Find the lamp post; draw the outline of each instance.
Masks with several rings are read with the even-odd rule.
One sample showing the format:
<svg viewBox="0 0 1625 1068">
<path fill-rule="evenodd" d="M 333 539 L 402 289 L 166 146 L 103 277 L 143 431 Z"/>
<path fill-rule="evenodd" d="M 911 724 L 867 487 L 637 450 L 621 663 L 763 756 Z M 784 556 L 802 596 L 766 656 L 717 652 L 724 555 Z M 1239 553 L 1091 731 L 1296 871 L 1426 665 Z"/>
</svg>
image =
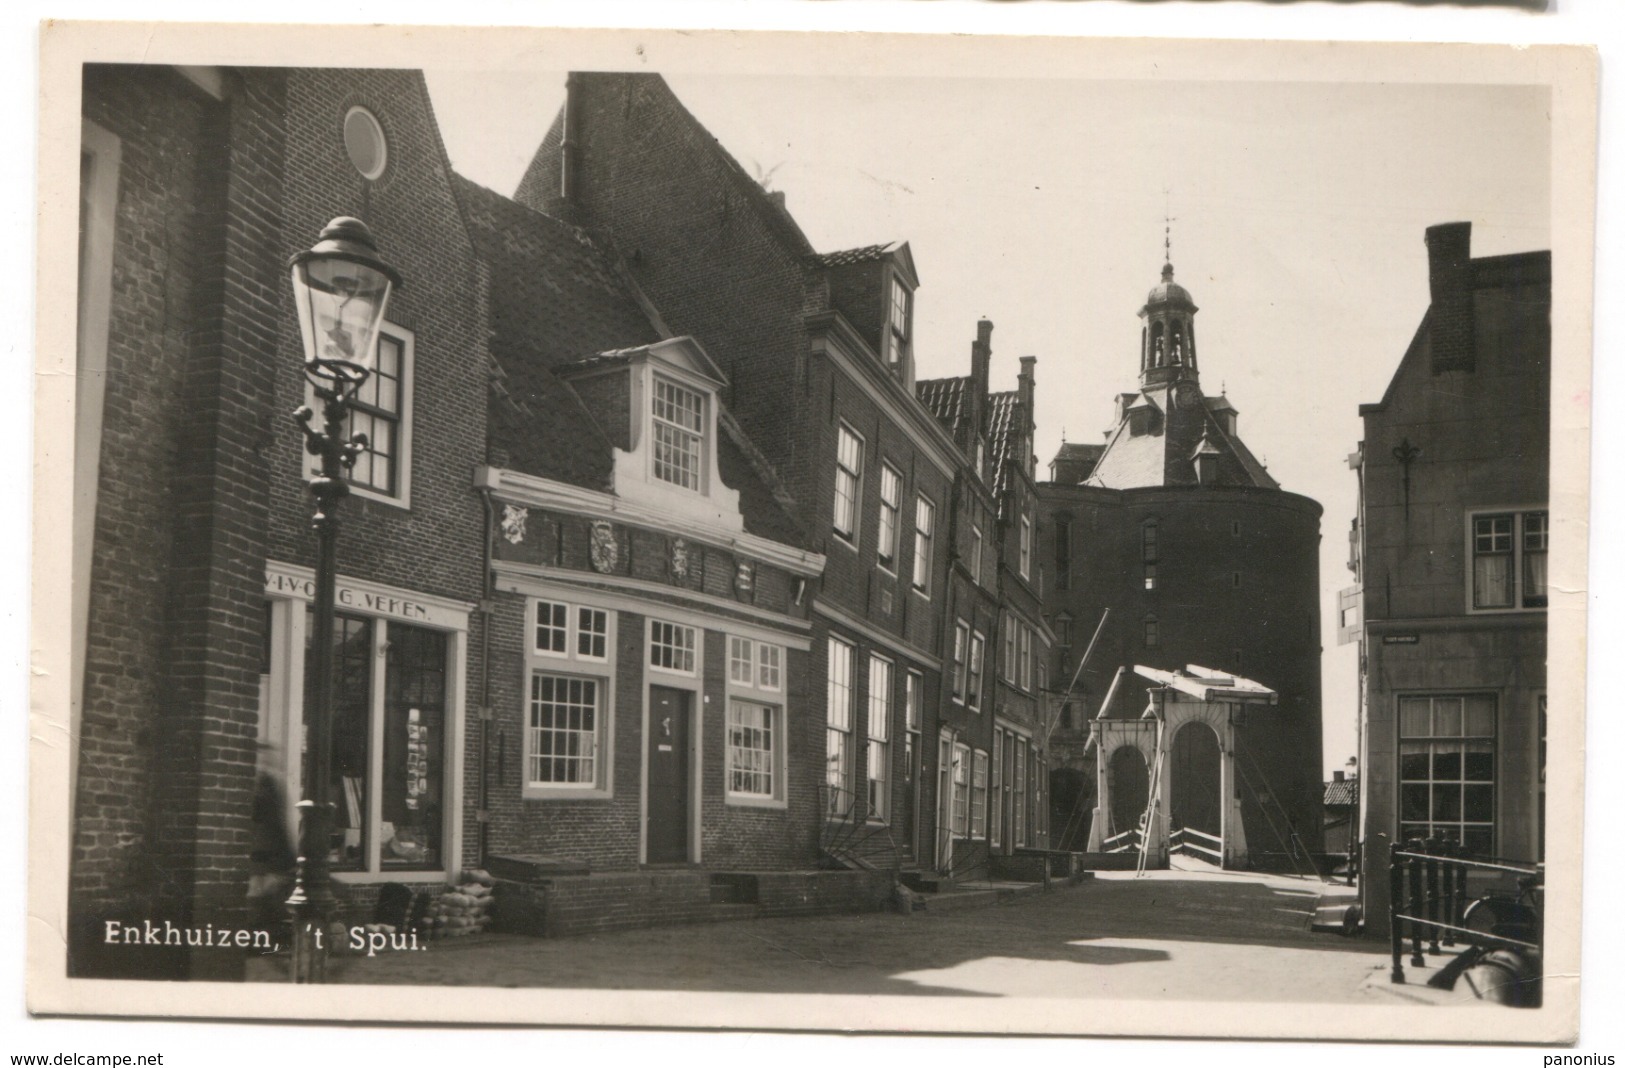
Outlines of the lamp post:
<svg viewBox="0 0 1625 1068">
<path fill-rule="evenodd" d="M 321 429 L 312 428 L 313 409 L 302 405 L 293 416 L 304 432 L 306 451 L 320 459 L 320 470 L 308 482 L 316 504 L 312 522 L 317 538 L 312 646 L 313 698 L 306 710 L 306 743 L 303 757 L 299 847 L 294 886 L 287 902 L 293 925 L 292 979 L 300 984 L 324 981 L 327 925 L 334 908 L 329 876 L 330 830 L 333 812 L 331 770 L 334 612 L 336 580 L 337 507 L 349 491 L 344 476 L 368 445 L 365 435 L 348 433 L 347 420 L 351 398 L 371 373 L 376 360 L 379 332 L 392 289 L 401 284 L 398 273 L 380 259 L 370 231 L 359 219 L 340 216 L 324 227 L 315 246 L 291 258 L 292 283 L 304 347 L 304 369 L 322 406 Z"/>
</svg>

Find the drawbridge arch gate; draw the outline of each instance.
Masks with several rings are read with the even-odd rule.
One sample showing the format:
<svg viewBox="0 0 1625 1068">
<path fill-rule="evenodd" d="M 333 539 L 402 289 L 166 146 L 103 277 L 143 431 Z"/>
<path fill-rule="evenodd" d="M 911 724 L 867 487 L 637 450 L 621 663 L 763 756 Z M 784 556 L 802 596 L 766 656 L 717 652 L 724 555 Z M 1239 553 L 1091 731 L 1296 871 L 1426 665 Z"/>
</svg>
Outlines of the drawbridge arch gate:
<svg viewBox="0 0 1625 1068">
<path fill-rule="evenodd" d="M 1214 856 L 1226 869 L 1246 866 L 1248 844 L 1242 820 L 1236 761 L 1241 728 L 1248 705 L 1275 705 L 1277 693 L 1255 681 L 1193 665 L 1171 672 L 1136 664 L 1135 673 L 1157 684 L 1148 691 L 1150 700 L 1140 718 L 1105 718 L 1106 706 L 1091 724 L 1091 739 L 1097 758 L 1097 792 L 1088 845 L 1090 852 L 1106 851 L 1130 829 L 1114 822 L 1112 757 L 1125 747 L 1139 752 L 1149 770 L 1149 793 L 1140 822 L 1139 843 L 1147 866 L 1166 866 L 1170 852 L 1172 783 L 1170 752 L 1175 737 L 1189 724 L 1204 724 L 1218 739 L 1219 832 L 1216 845 L 1198 845 L 1198 851 Z"/>
</svg>

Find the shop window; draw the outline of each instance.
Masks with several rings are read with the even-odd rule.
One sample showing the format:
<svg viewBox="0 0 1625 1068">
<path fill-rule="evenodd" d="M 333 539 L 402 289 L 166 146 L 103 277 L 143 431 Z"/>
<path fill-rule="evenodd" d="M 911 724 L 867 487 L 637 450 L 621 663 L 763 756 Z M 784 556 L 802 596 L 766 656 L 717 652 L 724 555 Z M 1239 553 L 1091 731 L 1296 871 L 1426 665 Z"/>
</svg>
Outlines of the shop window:
<svg viewBox="0 0 1625 1068">
<path fill-rule="evenodd" d="M 839 426 L 836 459 L 833 526 L 834 532 L 847 542 L 855 544 L 858 519 L 863 467 L 864 440 L 843 423 Z"/>
<path fill-rule="evenodd" d="M 1546 608 L 1547 604 L 1547 561 L 1549 517 L 1546 511 L 1469 514 L 1470 543 L 1472 558 L 1470 604 L 1473 611 L 1499 611 Z"/>
<path fill-rule="evenodd" d="M 343 614 L 335 617 L 332 716 L 332 778 L 330 793 L 335 805 L 328 861 L 336 871 L 398 870 L 436 870 L 445 865 L 444 761 L 447 701 L 448 643 L 445 632 Z M 314 658 L 306 651 L 306 708 L 314 704 Z M 374 691 L 373 663 L 381 657 L 384 661 L 382 693 Z"/>
<path fill-rule="evenodd" d="M 890 736 L 892 693 L 892 663 L 882 657 L 871 655 L 869 669 L 867 776 L 868 786 L 868 814 L 870 819 L 881 822 L 889 821 L 891 814 L 890 768 Z"/>
<path fill-rule="evenodd" d="M 1436 837 L 1457 843 L 1470 855 L 1489 856 L 1494 852 L 1496 701 L 1494 695 L 1402 696 L 1399 700 L 1400 736 L 1400 839 Z"/>
</svg>

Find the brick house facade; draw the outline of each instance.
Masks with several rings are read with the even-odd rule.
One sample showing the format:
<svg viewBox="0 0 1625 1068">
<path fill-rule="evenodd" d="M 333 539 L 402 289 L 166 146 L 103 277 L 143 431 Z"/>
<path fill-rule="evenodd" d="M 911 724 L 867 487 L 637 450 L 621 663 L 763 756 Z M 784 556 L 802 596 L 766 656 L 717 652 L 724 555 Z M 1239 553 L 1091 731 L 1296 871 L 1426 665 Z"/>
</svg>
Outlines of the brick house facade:
<svg viewBox="0 0 1625 1068">
<path fill-rule="evenodd" d="M 463 828 L 464 699 L 479 631 L 481 507 L 468 473 L 484 454 L 487 356 L 481 330 L 483 281 L 451 192 L 450 173 L 421 77 L 417 73 L 87 66 L 85 73 L 81 285 L 80 398 L 75 620 L 82 643 L 83 685 L 75 707 L 74 832 L 70 879 L 70 970 L 80 975 L 231 977 L 242 963 L 227 953 L 105 950 L 97 936 L 105 919 L 170 919 L 179 926 L 244 921 L 258 767 L 286 780 L 288 815 L 298 794 L 306 621 L 314 549 L 302 438 L 288 414 L 308 401 L 286 264 L 336 214 L 362 216 L 410 283 L 390 304 L 385 361 L 363 416 L 379 449 L 357 469 L 339 543 L 341 676 L 335 726 L 339 826 L 332 853 L 341 890 L 362 901 L 382 879 L 442 881 L 474 855 Z"/>
<path fill-rule="evenodd" d="M 1370 930 L 1387 930 L 1387 853 L 1397 842 L 1438 836 L 1459 843 L 1467 854 L 1533 864 L 1544 857 L 1544 816 L 1551 359 L 1551 255 L 1544 251 L 1473 259 L 1469 223 L 1449 223 L 1427 229 L 1430 304 L 1381 401 L 1360 406 L 1365 438 L 1351 460 L 1361 486 L 1352 564 L 1358 584 L 1344 603 L 1354 617 L 1349 636 L 1360 643 L 1360 803 L 1364 914 Z"/>
</svg>

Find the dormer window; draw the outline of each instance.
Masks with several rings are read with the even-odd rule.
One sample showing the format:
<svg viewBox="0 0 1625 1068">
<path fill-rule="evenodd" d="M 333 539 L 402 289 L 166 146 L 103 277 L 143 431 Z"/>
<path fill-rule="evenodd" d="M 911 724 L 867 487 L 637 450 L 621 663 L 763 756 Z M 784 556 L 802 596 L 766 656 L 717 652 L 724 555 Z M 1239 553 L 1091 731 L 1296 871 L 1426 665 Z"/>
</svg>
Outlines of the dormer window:
<svg viewBox="0 0 1625 1068">
<path fill-rule="evenodd" d="M 886 357 L 888 366 L 901 374 L 908 354 L 911 328 L 911 294 L 901 279 L 893 274 L 890 280 L 887 350 Z"/>
<path fill-rule="evenodd" d="M 690 490 L 701 491 L 705 441 L 704 398 L 701 394 L 656 375 L 652 397 L 653 409 L 653 474 L 658 479 Z"/>
</svg>

